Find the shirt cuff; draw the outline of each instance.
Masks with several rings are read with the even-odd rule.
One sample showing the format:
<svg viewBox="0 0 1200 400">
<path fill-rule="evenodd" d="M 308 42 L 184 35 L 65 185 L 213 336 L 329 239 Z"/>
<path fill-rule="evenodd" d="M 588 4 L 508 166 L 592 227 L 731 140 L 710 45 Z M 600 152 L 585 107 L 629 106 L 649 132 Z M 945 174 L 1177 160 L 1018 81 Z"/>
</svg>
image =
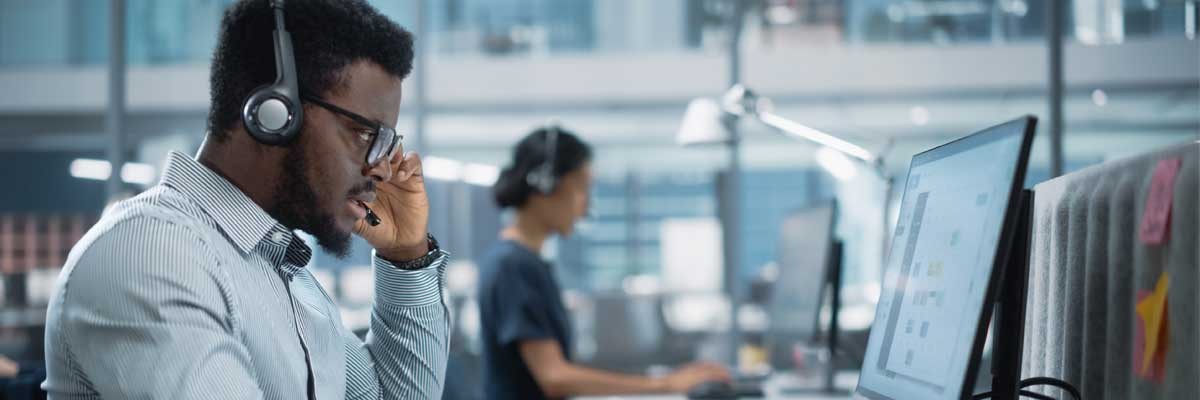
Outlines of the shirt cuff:
<svg viewBox="0 0 1200 400">
<path fill-rule="evenodd" d="M 449 254 L 438 248 L 437 255 L 430 264 L 424 268 L 412 270 L 401 269 L 376 254 L 373 254 L 375 277 L 375 284 L 376 302 L 382 305 L 397 307 L 418 307 L 440 303 L 444 284 L 443 277 Z"/>
</svg>

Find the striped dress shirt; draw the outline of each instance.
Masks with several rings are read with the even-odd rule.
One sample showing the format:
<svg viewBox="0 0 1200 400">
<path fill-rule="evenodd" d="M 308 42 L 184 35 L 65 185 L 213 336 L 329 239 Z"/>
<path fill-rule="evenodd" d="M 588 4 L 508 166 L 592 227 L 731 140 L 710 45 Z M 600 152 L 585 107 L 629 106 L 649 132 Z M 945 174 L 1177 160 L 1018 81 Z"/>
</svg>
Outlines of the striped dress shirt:
<svg viewBox="0 0 1200 400">
<path fill-rule="evenodd" d="M 305 267 L 313 252 L 303 241 L 269 215 L 226 179 L 187 156 L 172 152 L 160 183 L 137 197 L 115 204 L 71 251 L 49 305 L 46 328 L 47 379 L 42 386 L 54 399 L 376 399 L 440 399 L 449 348 L 450 317 L 442 295 L 447 254 L 439 251 L 429 266 L 405 271 L 374 255 L 375 297 L 365 344 L 342 325 L 338 307 Z"/>
</svg>

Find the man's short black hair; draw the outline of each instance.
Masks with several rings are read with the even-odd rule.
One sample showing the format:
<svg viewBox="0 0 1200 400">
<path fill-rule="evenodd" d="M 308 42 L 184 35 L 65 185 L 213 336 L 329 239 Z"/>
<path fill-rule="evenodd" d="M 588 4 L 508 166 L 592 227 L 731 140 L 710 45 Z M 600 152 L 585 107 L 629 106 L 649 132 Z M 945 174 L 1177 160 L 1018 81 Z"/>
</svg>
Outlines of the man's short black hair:
<svg viewBox="0 0 1200 400">
<path fill-rule="evenodd" d="M 292 38 L 300 92 L 322 96 L 339 87 L 343 78 L 340 74 L 345 67 L 358 60 L 366 60 L 377 64 L 390 74 L 402 79 L 410 73 L 413 56 L 413 39 L 411 34 L 362 0 L 290 0 L 285 3 L 285 25 Z M 211 102 L 207 125 L 209 132 L 220 141 L 226 139 L 229 132 L 241 122 L 241 109 L 247 96 L 257 87 L 274 81 L 276 75 L 273 44 L 274 16 L 267 0 L 243 0 L 229 7 L 222 21 L 220 34 L 211 65 L 210 88 Z"/>
</svg>

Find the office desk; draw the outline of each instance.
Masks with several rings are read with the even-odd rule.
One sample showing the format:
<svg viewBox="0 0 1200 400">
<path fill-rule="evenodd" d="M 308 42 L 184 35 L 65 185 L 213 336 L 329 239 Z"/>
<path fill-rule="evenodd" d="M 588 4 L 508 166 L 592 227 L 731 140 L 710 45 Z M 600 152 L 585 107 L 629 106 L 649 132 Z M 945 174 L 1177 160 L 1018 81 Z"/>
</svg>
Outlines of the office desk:
<svg viewBox="0 0 1200 400">
<path fill-rule="evenodd" d="M 765 399 L 772 400 L 840 400 L 850 398 L 849 392 L 856 386 L 859 374 L 856 370 L 852 372 L 841 372 L 836 376 L 835 385 L 840 389 L 845 390 L 847 394 L 834 396 L 817 393 L 805 394 L 791 394 L 785 395 L 780 393 L 782 388 L 805 387 L 818 387 L 818 382 L 804 382 L 792 375 L 783 373 L 775 375 L 768 379 L 764 385 Z M 686 400 L 686 395 L 625 395 L 621 396 L 610 396 L 576 397 L 575 400 Z"/>
</svg>

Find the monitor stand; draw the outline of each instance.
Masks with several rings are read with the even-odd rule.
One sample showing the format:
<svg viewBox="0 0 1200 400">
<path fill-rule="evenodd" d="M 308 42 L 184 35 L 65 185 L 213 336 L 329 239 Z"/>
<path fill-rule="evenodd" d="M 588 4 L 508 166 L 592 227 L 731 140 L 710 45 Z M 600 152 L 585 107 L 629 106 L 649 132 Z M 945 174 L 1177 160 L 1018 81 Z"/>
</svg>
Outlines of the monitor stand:
<svg viewBox="0 0 1200 400">
<path fill-rule="evenodd" d="M 1025 317 L 1032 221 L 1033 191 L 1023 190 L 1019 196 L 1016 210 L 1017 218 L 1006 246 L 1010 251 L 1004 253 L 1003 267 L 999 290 L 993 312 L 992 327 L 993 343 L 991 369 L 992 377 L 992 398 L 996 400 L 1019 400 L 1019 391 L 1023 346 L 1024 321 Z"/>
</svg>

